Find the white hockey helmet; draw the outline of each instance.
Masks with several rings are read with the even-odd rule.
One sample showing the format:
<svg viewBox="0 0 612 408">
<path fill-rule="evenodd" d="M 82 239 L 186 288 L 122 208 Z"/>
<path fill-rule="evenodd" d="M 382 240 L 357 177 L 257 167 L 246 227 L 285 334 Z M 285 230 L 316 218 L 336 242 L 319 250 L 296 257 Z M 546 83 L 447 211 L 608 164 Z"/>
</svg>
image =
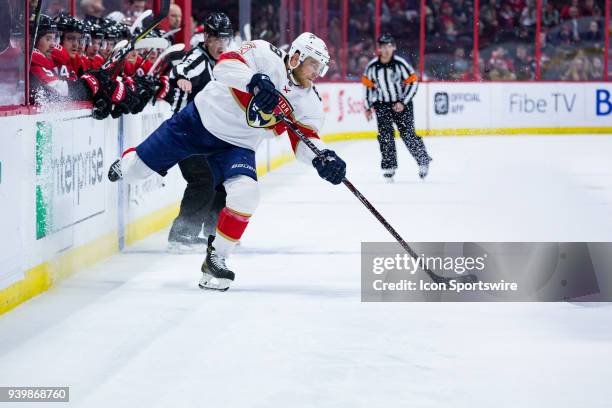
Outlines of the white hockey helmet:
<svg viewBox="0 0 612 408">
<path fill-rule="evenodd" d="M 295 69 L 300 64 L 309 56 L 319 62 L 321 67 L 319 73 L 322 78 L 327 73 L 330 58 L 329 53 L 324 41 L 315 35 L 309 32 L 304 32 L 297 37 L 292 43 L 288 54 L 291 59 L 295 52 L 300 52 L 299 63 L 295 66 L 290 66 L 290 70 Z"/>
</svg>

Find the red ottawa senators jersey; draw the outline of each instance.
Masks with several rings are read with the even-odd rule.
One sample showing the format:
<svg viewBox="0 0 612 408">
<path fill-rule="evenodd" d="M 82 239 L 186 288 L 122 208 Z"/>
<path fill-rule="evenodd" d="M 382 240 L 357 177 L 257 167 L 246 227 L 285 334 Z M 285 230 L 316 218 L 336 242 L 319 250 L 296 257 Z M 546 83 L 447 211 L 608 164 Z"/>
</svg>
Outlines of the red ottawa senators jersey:
<svg viewBox="0 0 612 408">
<path fill-rule="evenodd" d="M 72 63 L 72 61 L 66 49 L 60 45 L 58 45 L 51 51 L 51 57 L 54 63 L 59 77 L 66 80 L 77 80 L 77 75 Z"/>
</svg>

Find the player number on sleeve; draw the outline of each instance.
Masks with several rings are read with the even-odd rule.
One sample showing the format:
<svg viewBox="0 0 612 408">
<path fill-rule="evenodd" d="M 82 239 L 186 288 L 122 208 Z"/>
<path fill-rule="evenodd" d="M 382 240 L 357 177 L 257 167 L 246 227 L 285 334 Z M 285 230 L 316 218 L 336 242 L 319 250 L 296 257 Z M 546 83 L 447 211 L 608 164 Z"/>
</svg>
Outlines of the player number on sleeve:
<svg viewBox="0 0 612 408">
<path fill-rule="evenodd" d="M 276 47 L 272 44 L 270 44 L 270 47 L 271 51 L 275 53 L 278 57 L 282 58 L 282 52 Z"/>
</svg>

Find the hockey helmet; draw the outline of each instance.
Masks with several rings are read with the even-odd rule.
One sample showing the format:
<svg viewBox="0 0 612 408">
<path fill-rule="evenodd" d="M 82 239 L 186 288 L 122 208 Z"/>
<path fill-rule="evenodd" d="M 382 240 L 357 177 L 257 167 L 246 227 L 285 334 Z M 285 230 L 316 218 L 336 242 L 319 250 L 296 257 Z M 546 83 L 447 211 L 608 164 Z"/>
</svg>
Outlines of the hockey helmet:
<svg viewBox="0 0 612 408">
<path fill-rule="evenodd" d="M 379 45 L 390 44 L 395 44 L 395 41 L 393 37 L 390 33 L 382 33 L 384 34 L 380 35 L 377 41 Z"/>
<path fill-rule="evenodd" d="M 53 19 L 47 15 L 43 14 L 40 14 L 39 19 L 38 26 L 37 30 L 36 18 L 36 14 L 32 14 L 30 18 L 30 31 L 33 36 L 36 31 L 37 35 L 37 39 L 44 35 L 48 33 L 57 33 L 57 26 Z"/>
<path fill-rule="evenodd" d="M 290 72 L 300 64 L 304 62 L 307 57 L 311 57 L 320 63 L 320 68 L 319 75 L 322 77 L 327 73 L 330 56 L 327 47 L 322 39 L 311 33 L 306 32 L 299 35 L 292 43 L 289 52 L 290 59 L 296 52 L 299 52 L 299 63 L 295 66 L 290 66 Z"/>
<path fill-rule="evenodd" d="M 63 35 L 65 33 L 70 32 L 83 33 L 83 23 L 79 20 L 71 16 L 72 15 L 62 13 L 56 16 L 54 20 L 57 26 L 57 30 Z"/>
<path fill-rule="evenodd" d="M 226 37 L 228 38 L 233 36 L 233 32 L 231 22 L 229 18 L 225 13 L 219 12 L 212 12 L 206 19 L 204 23 L 204 32 L 211 35 L 218 37 Z"/>
</svg>

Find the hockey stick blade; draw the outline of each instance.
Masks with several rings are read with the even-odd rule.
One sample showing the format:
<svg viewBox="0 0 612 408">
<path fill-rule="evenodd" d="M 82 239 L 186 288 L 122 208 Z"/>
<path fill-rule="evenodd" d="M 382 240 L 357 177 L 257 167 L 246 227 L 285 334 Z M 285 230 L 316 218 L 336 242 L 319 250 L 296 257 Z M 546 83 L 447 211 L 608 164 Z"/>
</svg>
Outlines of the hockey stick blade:
<svg viewBox="0 0 612 408">
<path fill-rule="evenodd" d="M 149 37 L 143 39 L 139 41 L 135 44 L 135 49 L 162 49 L 164 50 L 168 48 L 170 44 L 168 40 L 163 38 L 157 37 Z"/>
<path fill-rule="evenodd" d="M 414 250 L 399 234 L 365 197 L 346 177 L 341 181 L 376 218 L 413 259 L 418 260 L 419 256 Z M 288 119 L 283 113 L 276 116 L 278 120 L 284 122 L 287 127 L 318 157 L 322 157 L 322 153 L 312 141 L 308 139 L 294 123 Z M 452 280 L 464 283 L 474 283 L 478 281 L 477 276 L 472 274 L 458 276 L 451 278 L 438 275 L 428 268 L 422 267 L 423 271 L 436 283 L 448 283 Z"/>
<path fill-rule="evenodd" d="M 138 28 L 142 27 L 143 21 L 148 17 L 153 14 L 152 10 L 148 9 L 147 9 L 140 14 L 129 28 L 131 34 L 135 34 L 134 33 Z"/>
<path fill-rule="evenodd" d="M 158 57 L 154 63 L 151 67 L 147 74 L 148 76 L 152 76 L 159 65 L 164 59 L 168 54 L 181 51 L 185 49 L 185 44 L 181 43 L 179 43 L 171 46 L 164 50 Z"/>
<path fill-rule="evenodd" d="M 177 33 L 183 28 L 181 27 L 174 29 L 167 32 L 162 35 L 162 38 L 168 38 Z"/>
</svg>

